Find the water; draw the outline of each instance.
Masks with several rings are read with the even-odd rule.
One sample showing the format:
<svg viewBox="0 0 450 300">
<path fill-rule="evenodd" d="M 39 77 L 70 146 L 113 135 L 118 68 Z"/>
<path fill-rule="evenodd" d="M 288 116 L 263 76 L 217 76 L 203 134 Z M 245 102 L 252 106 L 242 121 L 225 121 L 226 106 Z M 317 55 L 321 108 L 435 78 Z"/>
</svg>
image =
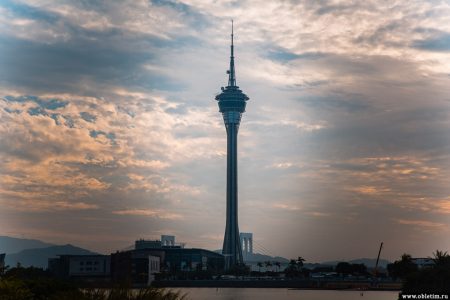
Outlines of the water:
<svg viewBox="0 0 450 300">
<path fill-rule="evenodd" d="M 187 294 L 187 298 L 190 300 L 209 300 L 213 299 L 222 300 L 292 300 L 364 300 L 394 300 L 398 299 L 398 291 L 364 291 L 362 295 L 360 291 L 346 291 L 324 290 L 296 290 L 281 288 L 210 288 L 171 288 L 175 291 L 179 291 L 183 294 Z"/>
</svg>

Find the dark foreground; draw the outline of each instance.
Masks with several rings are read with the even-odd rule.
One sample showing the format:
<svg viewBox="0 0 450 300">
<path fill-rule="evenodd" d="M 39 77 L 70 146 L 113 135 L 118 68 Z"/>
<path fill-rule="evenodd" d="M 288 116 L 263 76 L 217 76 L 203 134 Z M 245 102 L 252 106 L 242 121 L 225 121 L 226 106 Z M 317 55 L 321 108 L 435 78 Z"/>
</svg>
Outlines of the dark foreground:
<svg viewBox="0 0 450 300">
<path fill-rule="evenodd" d="M 167 287 L 172 288 L 176 287 L 197 288 L 279 288 L 302 289 L 319 289 L 342 290 L 375 290 L 398 291 L 401 289 L 401 282 L 383 282 L 375 283 L 371 281 L 354 281 L 312 280 L 308 279 L 290 280 L 267 280 L 263 279 L 259 280 L 250 280 L 245 280 L 164 280 L 152 282 L 154 287 Z"/>
<path fill-rule="evenodd" d="M 301 299 L 306 300 L 397 300 L 399 295 L 398 291 L 364 291 L 342 290 L 316 290 L 273 288 L 173 288 L 174 291 L 179 291 L 187 296 L 187 299 L 191 300 L 231 300 L 229 299 L 238 300 L 297 300 Z"/>
</svg>

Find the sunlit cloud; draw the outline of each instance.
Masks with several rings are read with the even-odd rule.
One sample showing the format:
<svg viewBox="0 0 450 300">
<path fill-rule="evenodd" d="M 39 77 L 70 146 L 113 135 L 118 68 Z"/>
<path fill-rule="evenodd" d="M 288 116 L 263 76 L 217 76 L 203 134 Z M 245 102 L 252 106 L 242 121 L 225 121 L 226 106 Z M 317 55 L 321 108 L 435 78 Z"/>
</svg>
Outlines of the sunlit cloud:
<svg viewBox="0 0 450 300">
<path fill-rule="evenodd" d="M 49 201 L 33 199 L 31 200 L 22 200 L 11 202 L 6 201 L 2 199 L 0 202 L 4 207 L 10 210 L 14 210 L 26 212 L 59 212 L 63 211 L 84 210 L 94 210 L 99 208 L 99 206 L 95 204 L 90 204 L 82 202 L 56 201 Z"/>
<path fill-rule="evenodd" d="M 235 20 L 235 51 L 238 84 L 250 98 L 239 131 L 239 200 L 240 227 L 283 255 L 295 257 L 301 248 L 308 260 L 335 259 L 332 255 L 367 256 L 363 250 L 335 249 L 335 255 L 320 245 L 359 236 L 365 246 L 375 239 L 393 240 L 386 255 L 393 258 L 414 248 L 425 256 L 438 247 L 450 247 L 443 229 L 448 228 L 450 163 L 449 52 L 450 6 L 447 2 L 408 1 L 367 1 L 356 3 L 349 1 L 251 1 L 243 2 L 186 0 L 176 1 L 134 1 L 98 3 L 36 0 L 8 1 L 0 3 L 0 209 L 0 228 L 6 232 L 29 232 L 35 237 L 82 244 L 97 250 L 112 251 L 138 236 L 156 236 L 169 231 L 193 245 L 217 249 L 221 246 L 225 206 L 226 142 L 225 129 L 214 96 L 227 81 L 224 71 L 228 68 L 230 17 Z M 111 238 L 111 243 L 96 244 L 94 237 L 88 236 L 90 228 L 102 228 L 102 236 Z M 60 218 L 57 228 L 45 222 L 50 215 Z M 416 228 L 417 239 L 403 240 L 411 228 Z M 436 244 L 423 242 L 431 231 L 435 236 Z M 309 228 L 319 233 L 304 244 Z M 298 242 L 288 241 L 291 235 L 299 236 Z"/>
<path fill-rule="evenodd" d="M 286 169 L 291 167 L 295 165 L 289 162 L 282 162 L 280 163 L 276 163 L 271 166 L 271 167 L 276 168 L 282 169 Z"/>
<path fill-rule="evenodd" d="M 305 214 L 310 215 L 314 217 L 328 217 L 332 215 L 330 213 L 320 212 L 308 212 Z"/>
<path fill-rule="evenodd" d="M 142 216 L 152 217 L 164 219 L 174 220 L 178 220 L 184 218 L 179 214 L 177 214 L 163 211 L 159 210 L 143 209 L 128 209 L 126 210 L 121 210 L 111 212 L 114 214 L 121 215 Z"/>
<path fill-rule="evenodd" d="M 372 195 L 380 194 L 383 193 L 392 191 L 389 189 L 378 189 L 377 187 L 371 186 L 363 186 L 359 187 L 349 189 L 358 193 Z"/>
<path fill-rule="evenodd" d="M 427 228 L 445 229 L 448 227 L 447 224 L 429 221 L 423 220 L 412 220 L 400 219 L 396 221 L 400 224 L 406 225 L 410 225 Z"/>
<path fill-rule="evenodd" d="M 275 203 L 274 205 L 273 203 L 273 208 L 282 210 L 291 211 L 297 211 L 301 210 L 301 208 L 295 205 L 291 205 L 283 203 Z"/>
</svg>

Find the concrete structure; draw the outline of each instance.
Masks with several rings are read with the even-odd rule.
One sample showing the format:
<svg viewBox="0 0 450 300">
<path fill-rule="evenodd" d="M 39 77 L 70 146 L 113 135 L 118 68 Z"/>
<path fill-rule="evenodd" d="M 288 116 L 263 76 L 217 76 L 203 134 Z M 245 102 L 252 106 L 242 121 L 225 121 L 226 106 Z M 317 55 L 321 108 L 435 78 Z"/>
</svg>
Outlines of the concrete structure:
<svg viewBox="0 0 450 300">
<path fill-rule="evenodd" d="M 152 281 L 149 272 L 151 266 L 150 257 L 158 257 L 160 262 L 164 260 L 165 252 L 160 248 L 150 248 L 146 249 L 142 249 L 111 253 L 111 278 L 112 282 L 122 284 L 132 284 L 135 286 L 146 286 Z"/>
<path fill-rule="evenodd" d="M 1 253 L 0 256 L 0 268 L 4 268 L 5 266 L 5 258 L 6 254 L 5 253 Z"/>
<path fill-rule="evenodd" d="M 429 267 L 433 267 L 435 264 L 434 260 L 431 258 L 412 258 L 412 262 L 416 265 L 417 265 L 418 269 L 426 268 Z"/>
<path fill-rule="evenodd" d="M 176 248 L 184 248 L 184 244 L 176 243 L 175 240 L 175 236 L 169 235 L 161 235 L 161 240 L 150 240 L 140 239 L 135 241 L 135 249 L 139 249 L 158 248 L 169 248 L 167 247 Z"/>
<path fill-rule="evenodd" d="M 181 272 L 191 272 L 203 270 L 211 271 L 213 273 L 218 273 L 223 271 L 224 263 L 224 257 L 220 254 L 204 249 L 196 249 L 169 247 L 163 247 L 159 248 L 154 248 L 140 249 L 118 252 L 111 254 L 111 277 L 113 282 L 118 283 L 130 283 L 134 286 L 145 286 L 152 282 L 158 272 L 152 268 L 152 261 L 160 260 L 158 268 L 162 271 L 167 272 L 174 276 Z"/>
<path fill-rule="evenodd" d="M 109 280 L 110 274 L 110 256 L 104 255 L 59 255 L 59 258 L 50 258 L 48 261 L 48 268 L 51 273 L 61 278 L 73 278 L 96 279 L 105 279 Z"/>
<path fill-rule="evenodd" d="M 161 258 L 157 256 L 153 256 L 151 254 L 148 258 L 148 285 L 152 285 L 151 284 L 155 279 L 155 274 L 156 274 L 160 273 L 161 269 L 160 268 L 160 264 Z"/>
<path fill-rule="evenodd" d="M 227 202 L 226 209 L 226 224 L 222 254 L 225 256 L 225 268 L 228 269 L 235 265 L 243 264 L 242 250 L 239 236 L 238 219 L 238 185 L 237 162 L 237 137 L 242 114 L 245 112 L 246 102 L 249 98 L 242 92 L 236 84 L 234 61 L 233 27 L 232 26 L 231 41 L 230 69 L 226 72 L 229 74 L 228 85 L 222 88 L 222 92 L 214 98 L 218 101 L 220 113 L 222 113 L 227 133 L 227 181 L 226 198 Z"/>
<path fill-rule="evenodd" d="M 147 240 L 141 239 L 135 241 L 135 249 L 140 249 L 157 248 L 161 248 L 162 246 L 162 242 L 158 240 Z"/>
<path fill-rule="evenodd" d="M 175 236 L 169 235 L 161 235 L 161 242 L 162 246 L 175 246 Z"/>
<path fill-rule="evenodd" d="M 249 254 L 253 254 L 253 234 L 251 233 L 240 233 L 240 242 L 241 242 L 244 259 L 245 261 L 245 257 L 249 256 Z"/>
</svg>

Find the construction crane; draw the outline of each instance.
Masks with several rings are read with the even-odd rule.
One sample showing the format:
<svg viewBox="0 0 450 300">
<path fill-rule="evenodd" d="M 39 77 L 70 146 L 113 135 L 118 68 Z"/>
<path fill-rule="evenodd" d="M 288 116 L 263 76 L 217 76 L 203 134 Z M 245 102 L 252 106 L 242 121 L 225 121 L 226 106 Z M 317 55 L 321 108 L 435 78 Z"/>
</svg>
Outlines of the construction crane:
<svg viewBox="0 0 450 300">
<path fill-rule="evenodd" d="M 381 252 L 383 246 L 383 242 L 381 242 L 377 258 L 376 263 L 374 270 L 374 276 L 377 277 L 378 273 L 378 265 Z"/>
</svg>

